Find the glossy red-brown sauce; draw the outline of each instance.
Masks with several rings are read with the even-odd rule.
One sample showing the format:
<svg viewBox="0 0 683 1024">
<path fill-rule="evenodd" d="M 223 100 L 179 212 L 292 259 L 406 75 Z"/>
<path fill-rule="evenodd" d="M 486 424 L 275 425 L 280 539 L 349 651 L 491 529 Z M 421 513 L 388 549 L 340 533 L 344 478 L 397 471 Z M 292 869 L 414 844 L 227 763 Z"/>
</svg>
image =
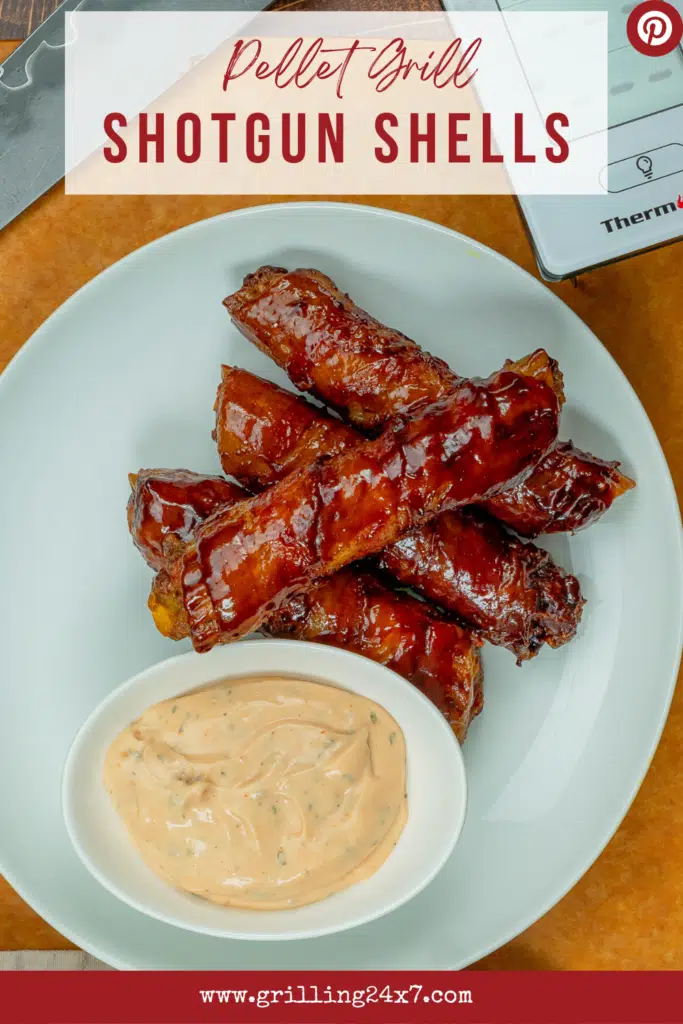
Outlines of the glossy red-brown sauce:
<svg viewBox="0 0 683 1024">
<path fill-rule="evenodd" d="M 242 287 L 224 302 L 240 331 L 283 368 L 297 388 L 307 391 L 334 408 L 361 430 L 372 430 L 396 416 L 409 413 L 421 404 L 441 399 L 460 379 L 443 361 L 432 356 L 400 332 L 383 325 L 358 306 L 325 275 L 316 270 L 263 267 L 246 277 Z M 503 493 L 488 505 L 489 511 L 514 528 L 521 535 L 533 537 L 542 532 L 576 531 L 597 520 L 633 483 L 613 463 L 598 459 L 565 442 L 557 455 L 542 463 L 509 494 Z"/>
<path fill-rule="evenodd" d="M 171 559 L 182 552 L 194 535 L 195 528 L 219 506 L 233 503 L 244 496 L 241 488 L 219 476 L 207 476 L 185 470 L 147 469 L 130 475 L 131 491 L 127 508 L 129 529 L 136 545 L 149 565 L 155 569 L 160 569 Z"/>
<path fill-rule="evenodd" d="M 344 647 L 390 668 L 421 689 L 443 713 L 462 742 L 471 719 L 480 712 L 483 704 L 480 650 L 482 641 L 456 622 L 404 592 L 398 592 L 369 569 L 348 569 L 316 585 L 306 595 L 297 595 L 287 607 L 266 622 L 261 631 L 275 637 L 288 637 Z M 177 640 L 189 635 L 189 626 L 178 585 L 172 578 L 174 560 L 192 539 L 194 528 L 188 533 L 187 510 L 192 509 L 194 526 L 229 501 L 219 500 L 229 492 L 214 488 L 216 478 L 176 470 L 144 470 L 131 479 L 133 490 L 129 504 L 130 521 L 163 520 L 163 545 L 157 544 L 159 533 L 147 531 L 135 541 L 154 539 L 149 549 L 137 543 L 148 562 L 157 568 L 166 567 L 156 578 L 152 597 L 153 607 L 165 616 L 164 633 Z M 232 495 L 246 496 L 241 489 L 224 481 Z M 163 506 L 158 505 L 158 494 L 164 494 Z M 175 502 L 175 514 L 170 513 Z"/>
<path fill-rule="evenodd" d="M 533 466 L 556 439 L 559 411 L 556 395 L 546 384 L 503 370 L 486 381 L 463 381 L 448 397 L 407 422 L 395 424 L 382 435 L 288 477 L 259 496 L 217 513 L 196 529 L 195 542 L 184 557 L 183 592 L 194 644 L 197 650 L 207 650 L 216 643 L 235 638 L 257 627 L 297 590 L 353 561 L 377 553 L 409 530 L 444 510 L 488 498 L 516 480 Z"/>
<path fill-rule="evenodd" d="M 468 510 L 444 513 L 384 550 L 378 563 L 402 583 L 416 588 L 426 597 L 454 613 L 492 643 L 509 648 L 520 661 L 535 654 L 545 642 L 556 647 L 574 637 L 584 604 L 578 580 L 556 565 L 549 554 L 508 534 L 496 521 L 481 513 Z M 320 439 L 323 435 L 332 453 L 360 443 L 363 436 L 314 407 L 303 398 L 245 371 L 225 367 L 216 405 L 219 444 L 230 444 L 230 471 L 251 490 L 260 490 L 282 479 L 288 472 L 310 465 L 320 454 Z M 231 440 L 231 423 L 250 424 L 252 429 Z"/>
</svg>

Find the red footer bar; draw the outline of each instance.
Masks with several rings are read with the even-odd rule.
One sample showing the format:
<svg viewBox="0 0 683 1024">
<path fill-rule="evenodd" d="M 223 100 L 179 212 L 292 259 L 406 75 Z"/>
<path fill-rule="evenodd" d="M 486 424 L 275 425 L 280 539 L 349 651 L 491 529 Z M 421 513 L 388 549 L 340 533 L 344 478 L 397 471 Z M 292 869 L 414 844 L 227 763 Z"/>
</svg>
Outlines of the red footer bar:
<svg viewBox="0 0 683 1024">
<path fill-rule="evenodd" d="M 0 975 L 0 1019 L 15 1024 L 202 1024 L 209 1021 L 236 1024 L 346 1024 L 378 1021 L 384 1024 L 499 1024 L 676 1024 L 683 1020 L 683 985 L 679 973 L 489 972 L 453 972 L 6 972 Z"/>
</svg>

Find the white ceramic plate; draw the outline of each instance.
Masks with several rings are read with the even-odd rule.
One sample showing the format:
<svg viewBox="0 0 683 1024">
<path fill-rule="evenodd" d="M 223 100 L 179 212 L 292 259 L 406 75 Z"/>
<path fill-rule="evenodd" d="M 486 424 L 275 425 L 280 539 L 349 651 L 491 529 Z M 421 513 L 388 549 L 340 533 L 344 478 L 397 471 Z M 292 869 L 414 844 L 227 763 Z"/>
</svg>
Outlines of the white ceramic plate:
<svg viewBox="0 0 683 1024">
<path fill-rule="evenodd" d="M 79 945 L 117 967 L 192 969 L 454 968 L 468 964 L 518 934 L 562 897 L 594 860 L 622 819 L 648 767 L 667 713 L 680 654 L 683 566 L 679 515 L 670 476 L 651 425 L 627 381 L 598 341 L 564 304 L 519 268 L 473 242 L 429 223 L 369 208 L 318 203 L 264 207 L 204 221 L 135 252 L 82 289 L 43 325 L 0 380 L 1 555 L 0 576 L 2 766 L 6 782 L 0 789 L 0 869 L 39 913 Z M 561 361 L 568 398 L 561 434 L 604 457 L 620 459 L 639 484 L 593 529 L 550 545 L 560 562 L 580 576 L 588 601 L 579 638 L 560 651 L 547 651 L 519 670 L 507 651 L 486 649 L 486 708 L 465 745 L 470 797 L 467 823 L 454 854 L 434 882 L 411 902 L 384 919 L 340 935 L 290 943 L 244 943 L 195 935 L 149 919 L 121 903 L 89 876 L 68 841 L 60 810 L 60 776 L 67 749 L 81 722 L 117 683 L 188 645 L 175 646 L 157 634 L 145 606 L 150 574 L 128 538 L 125 517 L 128 472 L 143 466 L 174 466 L 216 472 L 219 464 L 209 432 L 221 361 L 236 363 L 284 383 L 284 377 L 233 329 L 220 303 L 247 272 L 264 263 L 319 267 L 373 314 L 415 338 L 464 374 L 484 374 L 542 344 Z"/>
</svg>

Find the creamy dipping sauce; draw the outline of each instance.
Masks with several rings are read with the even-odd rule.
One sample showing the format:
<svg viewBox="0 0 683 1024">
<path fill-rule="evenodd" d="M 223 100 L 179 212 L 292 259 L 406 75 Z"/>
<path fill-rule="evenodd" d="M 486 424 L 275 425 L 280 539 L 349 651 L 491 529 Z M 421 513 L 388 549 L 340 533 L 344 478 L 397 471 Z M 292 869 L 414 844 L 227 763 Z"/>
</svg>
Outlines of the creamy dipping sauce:
<svg viewBox="0 0 683 1024">
<path fill-rule="evenodd" d="M 105 756 L 104 781 L 116 808 L 147 865 L 170 884 L 221 904 L 253 909 L 283 909 L 315 902 L 373 875 L 392 851 L 407 821 L 405 739 L 399 726 L 385 709 L 366 698 L 333 686 L 298 679 L 269 677 L 225 681 L 151 707 L 117 737 Z"/>
</svg>

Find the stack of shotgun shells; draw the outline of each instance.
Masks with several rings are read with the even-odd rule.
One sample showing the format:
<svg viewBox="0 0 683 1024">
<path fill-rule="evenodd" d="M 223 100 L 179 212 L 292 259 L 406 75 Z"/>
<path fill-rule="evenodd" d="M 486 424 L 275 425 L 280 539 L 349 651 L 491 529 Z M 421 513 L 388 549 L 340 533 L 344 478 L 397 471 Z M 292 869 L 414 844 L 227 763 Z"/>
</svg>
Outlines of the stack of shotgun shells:
<svg viewBox="0 0 683 1024">
<path fill-rule="evenodd" d="M 342 646 L 391 668 L 422 690 L 447 717 L 460 741 L 483 705 L 481 651 L 484 641 L 509 649 L 520 664 L 546 646 L 557 648 L 574 638 L 585 604 L 578 581 L 529 540 L 543 533 L 573 532 L 593 524 L 634 483 L 610 463 L 557 440 L 564 385 L 557 364 L 542 348 L 485 379 L 465 379 L 399 332 L 374 320 L 319 271 L 260 267 L 224 304 L 241 333 L 286 372 L 294 386 L 323 403 L 327 409 L 240 368 L 224 366 L 215 404 L 215 438 L 225 476 L 203 476 L 184 469 L 144 469 L 130 476 L 129 527 L 135 543 L 156 574 L 148 603 L 160 632 L 174 640 L 190 636 L 198 652 L 254 632 Z"/>
</svg>

